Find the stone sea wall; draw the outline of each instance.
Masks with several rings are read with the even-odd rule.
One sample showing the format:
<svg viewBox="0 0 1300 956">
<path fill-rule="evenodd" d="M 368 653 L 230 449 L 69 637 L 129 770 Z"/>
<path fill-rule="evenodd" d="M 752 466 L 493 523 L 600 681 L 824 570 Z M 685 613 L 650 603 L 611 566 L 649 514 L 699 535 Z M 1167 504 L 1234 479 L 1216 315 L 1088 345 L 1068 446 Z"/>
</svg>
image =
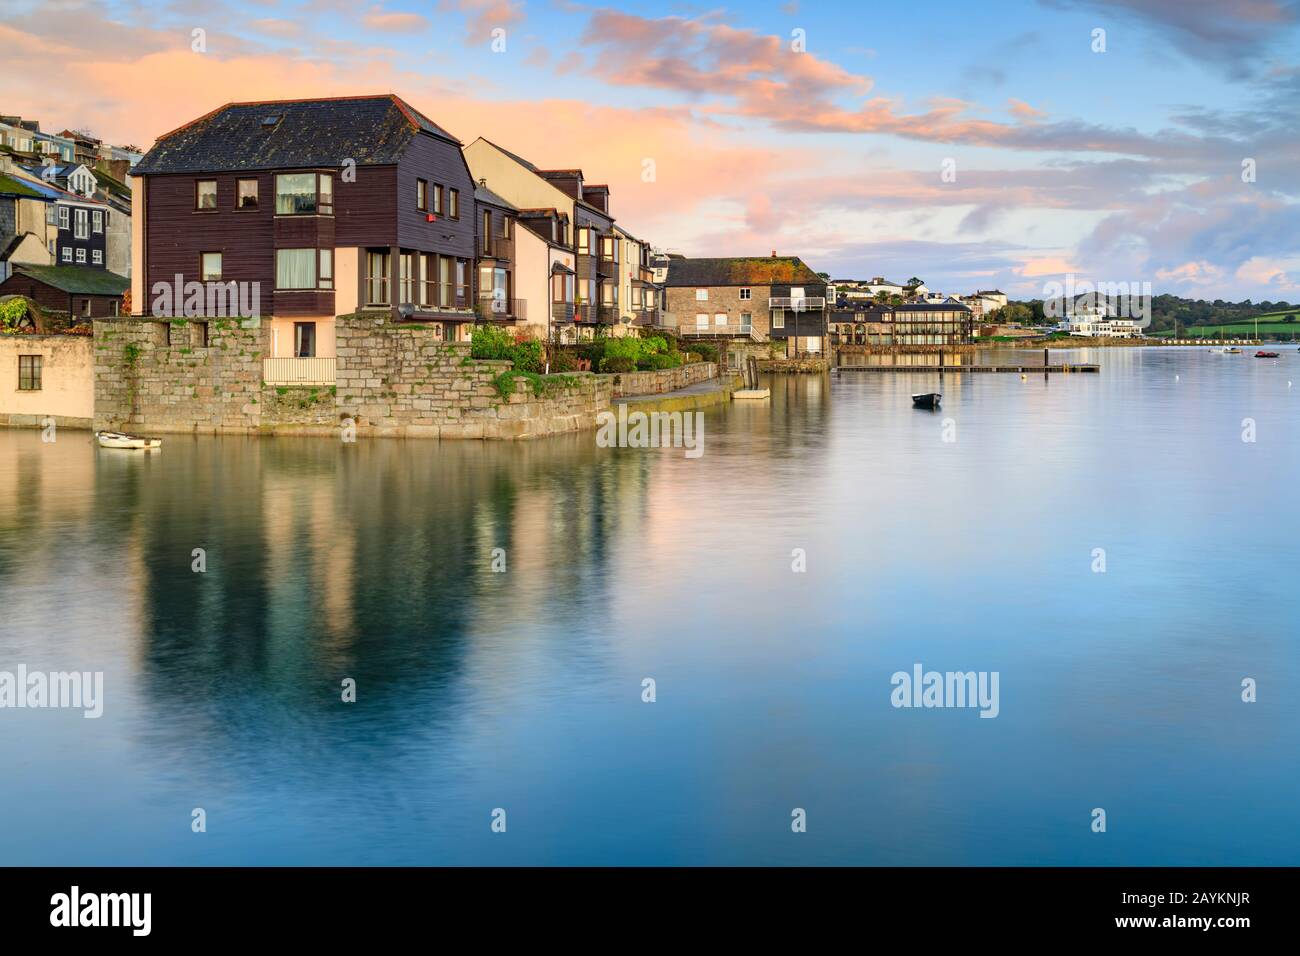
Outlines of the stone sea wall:
<svg viewBox="0 0 1300 956">
<path fill-rule="evenodd" d="M 471 360 L 469 343 L 444 342 L 430 325 L 391 323 L 386 317 L 361 314 L 336 319 L 336 383 L 332 386 L 276 386 L 263 383 L 263 360 L 269 346 L 269 325 L 256 319 L 182 323 L 129 318 L 96 320 L 94 342 L 94 427 L 155 432 L 337 434 L 341 428 L 355 429 L 356 436 L 430 437 L 477 439 L 529 438 L 595 428 L 597 414 L 612 404 L 613 377 L 581 373 L 540 377 L 511 373 L 509 362 Z"/>
<path fill-rule="evenodd" d="M 717 378 L 717 364 L 708 362 L 696 362 L 675 368 L 614 374 L 613 394 L 615 398 L 643 395 L 661 394 Z"/>
</svg>

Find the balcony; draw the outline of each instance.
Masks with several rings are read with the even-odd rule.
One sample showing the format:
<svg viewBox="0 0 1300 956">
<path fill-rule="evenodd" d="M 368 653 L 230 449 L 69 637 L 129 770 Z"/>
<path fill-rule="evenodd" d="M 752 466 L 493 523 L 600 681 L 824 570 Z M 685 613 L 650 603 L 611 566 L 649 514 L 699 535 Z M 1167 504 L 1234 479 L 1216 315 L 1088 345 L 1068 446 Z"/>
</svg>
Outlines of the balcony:
<svg viewBox="0 0 1300 956">
<path fill-rule="evenodd" d="M 498 321 L 521 320 L 526 319 L 526 300 L 489 296 L 480 296 L 475 306 L 476 316 L 485 321 Z"/>
<path fill-rule="evenodd" d="M 478 243 L 479 254 L 480 258 L 494 259 L 500 261 L 512 261 L 514 253 L 513 240 L 509 238 L 480 236 Z"/>
<path fill-rule="evenodd" d="M 336 380 L 336 358 L 302 358 L 282 357 L 263 359 L 263 381 L 269 385 L 312 385 L 321 386 L 334 385 Z"/>
<path fill-rule="evenodd" d="M 557 302 L 552 302 L 551 307 L 551 313 L 552 321 L 558 323 L 567 323 L 575 321 L 575 307 L 573 303 Z"/>
<path fill-rule="evenodd" d="M 769 309 L 789 309 L 793 311 L 812 311 L 825 309 L 826 303 L 826 297 L 769 297 Z"/>
<path fill-rule="evenodd" d="M 581 323 L 611 325 L 617 324 L 621 312 L 616 305 L 605 305 L 601 306 L 589 304 L 581 304 L 574 307 L 575 311 L 574 321 Z"/>
<path fill-rule="evenodd" d="M 588 253 L 578 253 L 575 257 L 575 264 L 577 276 L 579 280 L 584 280 L 596 278 L 597 274 L 597 260 L 596 256 Z"/>
<path fill-rule="evenodd" d="M 707 326 L 683 325 L 678 330 L 679 336 L 684 339 L 725 338 L 742 338 L 757 342 L 767 341 L 767 336 L 760 330 L 754 328 L 752 324 L 736 323 L 729 323 L 725 325 L 711 324 Z"/>
</svg>

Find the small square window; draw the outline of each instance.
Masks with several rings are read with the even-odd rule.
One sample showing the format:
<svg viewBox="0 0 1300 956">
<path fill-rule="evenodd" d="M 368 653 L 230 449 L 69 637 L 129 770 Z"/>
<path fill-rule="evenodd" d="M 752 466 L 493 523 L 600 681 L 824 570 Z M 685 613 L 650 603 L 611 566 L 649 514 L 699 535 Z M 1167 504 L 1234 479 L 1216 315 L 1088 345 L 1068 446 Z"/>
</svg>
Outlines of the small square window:
<svg viewBox="0 0 1300 956">
<path fill-rule="evenodd" d="M 76 262 L 83 265 L 86 261 L 86 250 L 83 248 L 79 248 L 75 250 Z"/>
<path fill-rule="evenodd" d="M 29 391 L 34 390 L 41 390 L 43 355 L 19 355 L 19 390 Z"/>
<path fill-rule="evenodd" d="M 63 262 L 72 263 L 72 247 L 66 246 L 61 249 L 61 258 Z"/>
<path fill-rule="evenodd" d="M 709 297 L 708 293 L 708 289 L 696 289 L 696 293 L 695 295 L 696 301 L 708 301 Z"/>
<path fill-rule="evenodd" d="M 208 211 L 217 209 L 217 183 L 213 180 L 201 180 L 196 182 L 196 210 Z"/>
<path fill-rule="evenodd" d="M 92 263 L 98 265 L 103 265 L 103 254 L 102 250 L 94 249 L 96 250 L 92 250 Z"/>
<path fill-rule="evenodd" d="M 750 300 L 752 297 L 752 289 L 748 288 L 740 288 L 739 298 L 742 300 Z"/>
<path fill-rule="evenodd" d="M 236 208 L 240 210 L 254 210 L 258 208 L 258 179 L 239 179 L 237 183 L 237 199 Z"/>
<path fill-rule="evenodd" d="M 201 281 L 220 281 L 222 277 L 222 252 L 203 252 L 201 256 Z"/>
</svg>

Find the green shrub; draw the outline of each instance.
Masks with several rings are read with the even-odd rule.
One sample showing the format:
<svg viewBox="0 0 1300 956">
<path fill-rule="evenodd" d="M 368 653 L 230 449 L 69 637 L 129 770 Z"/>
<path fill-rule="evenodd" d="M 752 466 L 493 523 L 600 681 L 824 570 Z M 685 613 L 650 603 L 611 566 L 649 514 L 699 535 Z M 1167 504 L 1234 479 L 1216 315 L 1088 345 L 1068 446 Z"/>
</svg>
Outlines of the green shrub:
<svg viewBox="0 0 1300 956">
<path fill-rule="evenodd" d="M 21 297 L 15 297 L 0 304 L 0 333 L 10 333 L 17 330 L 19 322 L 27 316 L 27 301 Z"/>
<path fill-rule="evenodd" d="M 607 373 L 623 373 L 635 371 L 637 364 L 632 358 L 626 356 L 616 355 L 602 359 L 599 366 L 601 371 Z"/>
<path fill-rule="evenodd" d="M 709 343 L 700 342 L 690 344 L 690 352 L 699 356 L 699 360 L 709 362 L 717 362 L 719 358 L 719 350 L 717 346 Z"/>
<path fill-rule="evenodd" d="M 659 370 L 679 367 L 685 362 L 681 353 L 677 352 L 654 354 L 645 357 L 638 362 L 638 368 L 645 370 Z"/>
<path fill-rule="evenodd" d="M 553 373 L 571 372 L 578 370 L 578 359 L 572 352 L 565 350 L 557 349 L 552 356 L 550 368 Z"/>
<path fill-rule="evenodd" d="M 608 338 L 604 343 L 604 358 L 608 359 L 615 358 L 626 358 L 635 362 L 649 353 L 643 344 L 644 340 L 632 337 Z"/>
<path fill-rule="evenodd" d="M 510 351 L 516 345 L 514 337 L 507 329 L 492 325 L 475 325 L 471 335 L 471 356 L 476 359 L 495 360 L 511 359 Z"/>
<path fill-rule="evenodd" d="M 507 357 L 513 361 L 516 369 L 529 372 L 538 373 L 543 372 L 545 368 L 545 358 L 542 344 L 539 340 L 530 339 L 515 344 L 508 351 Z"/>
</svg>

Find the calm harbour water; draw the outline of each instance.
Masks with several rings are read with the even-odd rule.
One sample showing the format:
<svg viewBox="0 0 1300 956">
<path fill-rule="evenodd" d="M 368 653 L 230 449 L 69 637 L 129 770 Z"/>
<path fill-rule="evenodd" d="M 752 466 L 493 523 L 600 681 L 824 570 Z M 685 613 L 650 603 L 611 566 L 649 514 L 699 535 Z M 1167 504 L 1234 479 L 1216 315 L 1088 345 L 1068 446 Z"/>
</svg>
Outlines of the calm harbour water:
<svg viewBox="0 0 1300 956">
<path fill-rule="evenodd" d="M 1068 358 L 1102 363 L 1101 375 L 875 375 L 776 378 L 771 400 L 707 411 L 705 452 L 596 448 L 593 434 L 522 444 L 167 437 L 158 456 L 94 449 L 86 433 L 0 432 L 0 670 L 103 670 L 104 717 L 57 710 L 0 710 L 0 864 L 1294 864 L 1300 861 L 1300 593 L 1297 589 L 1300 353 L 1288 348 L 1276 362 L 1189 349 L 1102 349 Z M 1000 711 L 892 708 L 890 675 L 920 662 L 926 669 L 1000 672 Z M 941 413 L 912 410 L 910 391 L 943 391 Z M 340 681 L 356 678 L 358 703 L 340 703 Z M 1241 702 L 1242 678 L 1258 680 L 1258 703 Z M 1090 832 L 1092 808 L 1106 808 L 1108 832 Z M 793 807 L 807 809 L 807 833 L 790 832 Z M 207 833 L 190 832 L 192 808 L 207 810 Z M 489 831 L 495 807 L 507 810 L 507 833 Z M 492 548 L 505 548 L 508 572 L 492 573 Z M 192 549 L 206 549 L 207 573 L 191 572 Z M 806 550 L 807 573 L 792 573 L 792 549 Z M 641 702 L 643 678 L 657 681 L 657 702 Z M 1106 549 L 1106 574 L 1092 573 L 1094 548 Z M 1255 419 L 1257 441 L 1242 442 L 1242 419 Z"/>
</svg>

